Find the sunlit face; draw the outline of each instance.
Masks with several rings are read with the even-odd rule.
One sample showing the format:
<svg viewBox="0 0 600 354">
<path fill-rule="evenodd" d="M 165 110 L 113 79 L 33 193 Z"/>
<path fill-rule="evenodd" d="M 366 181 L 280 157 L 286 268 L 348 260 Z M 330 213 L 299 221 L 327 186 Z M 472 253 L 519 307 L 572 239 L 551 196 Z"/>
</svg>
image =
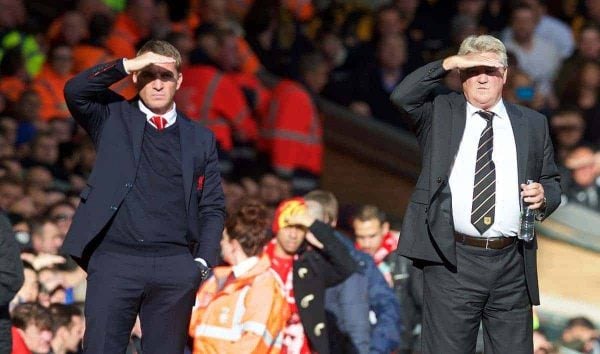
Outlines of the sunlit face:
<svg viewBox="0 0 600 354">
<path fill-rule="evenodd" d="M 178 72 L 174 63 L 161 64 L 153 64 L 139 72 L 133 73 L 133 81 L 137 88 L 141 99 L 146 106 L 153 112 L 157 114 L 164 114 L 170 110 L 172 106 L 175 93 L 179 88 L 182 82 L 182 74 Z"/>
<path fill-rule="evenodd" d="M 356 242 L 359 248 L 364 252 L 372 256 L 374 256 L 377 251 L 381 246 L 385 235 L 389 230 L 389 226 L 386 222 L 382 224 L 378 219 L 372 219 L 364 221 L 356 219 L 353 224 Z"/>
<path fill-rule="evenodd" d="M 58 251 L 62 245 L 63 241 L 63 235 L 57 225 L 51 222 L 46 222 L 43 226 L 39 233 L 34 234 L 32 240 L 32 244 L 34 249 L 38 252 L 43 253 L 54 254 L 58 254 Z"/>
<path fill-rule="evenodd" d="M 65 345 L 66 349 L 72 352 L 78 352 L 79 344 L 83 338 L 84 333 L 85 329 L 85 323 L 84 319 L 80 316 L 73 316 L 72 318 L 71 325 L 67 333 L 67 337 L 65 339 Z"/>
<path fill-rule="evenodd" d="M 221 249 L 221 253 L 223 260 L 227 263 L 234 266 L 233 248 L 228 234 L 226 228 L 223 232 L 221 241 L 220 242 Z"/>
<path fill-rule="evenodd" d="M 486 110 L 491 108 L 501 99 L 503 87 L 506 82 L 507 68 L 499 68 L 493 67 L 482 66 L 464 69 L 460 71 L 460 75 L 464 94 L 468 102 L 478 108 Z M 499 60 L 499 54 L 487 52 L 479 55 L 492 59 Z"/>
<path fill-rule="evenodd" d="M 24 341 L 26 345 L 29 350 L 35 353 L 48 353 L 51 348 L 51 341 L 53 337 L 52 331 L 49 329 L 41 329 L 33 324 L 29 324 L 25 330 L 20 330 Z"/>
<path fill-rule="evenodd" d="M 289 226 L 280 229 L 276 236 L 277 243 L 277 247 L 286 254 L 291 256 L 296 254 L 301 245 L 305 238 L 306 233 L 305 229 L 293 226 Z"/>
</svg>

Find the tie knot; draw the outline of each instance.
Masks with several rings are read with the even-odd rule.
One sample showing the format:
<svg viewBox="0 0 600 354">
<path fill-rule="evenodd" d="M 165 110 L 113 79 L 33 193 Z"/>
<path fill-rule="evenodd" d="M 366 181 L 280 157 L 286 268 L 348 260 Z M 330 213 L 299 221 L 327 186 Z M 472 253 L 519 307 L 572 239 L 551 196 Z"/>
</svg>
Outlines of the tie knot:
<svg viewBox="0 0 600 354">
<path fill-rule="evenodd" d="M 161 131 L 162 130 L 165 128 L 167 122 L 166 119 L 160 116 L 154 116 L 149 120 L 153 123 L 157 130 Z"/>
<path fill-rule="evenodd" d="M 494 116 L 494 113 L 492 112 L 481 110 L 477 112 L 479 115 L 487 121 L 490 122 Z"/>
</svg>

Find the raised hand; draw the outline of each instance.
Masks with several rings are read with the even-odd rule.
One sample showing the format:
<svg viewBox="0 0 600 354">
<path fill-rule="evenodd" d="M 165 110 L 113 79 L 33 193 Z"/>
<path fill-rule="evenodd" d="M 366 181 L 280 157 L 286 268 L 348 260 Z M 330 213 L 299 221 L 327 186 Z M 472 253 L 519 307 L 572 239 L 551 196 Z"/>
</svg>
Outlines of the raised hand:
<svg viewBox="0 0 600 354">
<path fill-rule="evenodd" d="M 492 53 L 471 53 L 466 55 L 456 55 L 448 57 L 444 60 L 442 65 L 445 70 L 464 69 L 474 67 L 486 66 L 489 67 L 502 68 L 505 66 L 498 59 L 496 55 Z"/>
<path fill-rule="evenodd" d="M 173 58 L 154 53 L 155 52 L 147 52 L 143 54 L 132 59 L 124 60 L 124 66 L 127 72 L 131 73 L 134 72 L 139 71 L 151 65 L 156 64 L 164 64 L 175 63 L 175 59 Z"/>
</svg>

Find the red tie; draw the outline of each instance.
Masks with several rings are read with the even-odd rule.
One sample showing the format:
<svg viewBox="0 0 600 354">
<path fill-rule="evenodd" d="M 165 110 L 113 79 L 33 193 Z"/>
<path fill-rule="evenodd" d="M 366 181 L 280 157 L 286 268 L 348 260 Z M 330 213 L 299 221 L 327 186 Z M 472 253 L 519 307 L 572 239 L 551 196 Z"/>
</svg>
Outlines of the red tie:
<svg viewBox="0 0 600 354">
<path fill-rule="evenodd" d="M 160 116 L 153 116 L 150 120 L 154 125 L 158 131 L 162 131 L 165 127 L 167 123 L 166 119 Z"/>
</svg>

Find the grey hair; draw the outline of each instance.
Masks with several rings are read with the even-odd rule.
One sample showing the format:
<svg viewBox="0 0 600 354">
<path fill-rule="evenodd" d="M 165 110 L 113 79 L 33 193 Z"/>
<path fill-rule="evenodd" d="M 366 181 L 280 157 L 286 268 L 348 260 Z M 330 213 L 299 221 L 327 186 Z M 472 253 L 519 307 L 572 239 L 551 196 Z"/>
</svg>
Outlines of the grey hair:
<svg viewBox="0 0 600 354">
<path fill-rule="evenodd" d="M 506 67 L 508 63 L 507 53 L 505 45 L 498 39 L 492 36 L 488 35 L 471 35 L 464 39 L 461 44 L 457 55 L 464 55 L 472 53 L 479 53 L 490 52 L 498 54 L 500 62 Z"/>
</svg>

